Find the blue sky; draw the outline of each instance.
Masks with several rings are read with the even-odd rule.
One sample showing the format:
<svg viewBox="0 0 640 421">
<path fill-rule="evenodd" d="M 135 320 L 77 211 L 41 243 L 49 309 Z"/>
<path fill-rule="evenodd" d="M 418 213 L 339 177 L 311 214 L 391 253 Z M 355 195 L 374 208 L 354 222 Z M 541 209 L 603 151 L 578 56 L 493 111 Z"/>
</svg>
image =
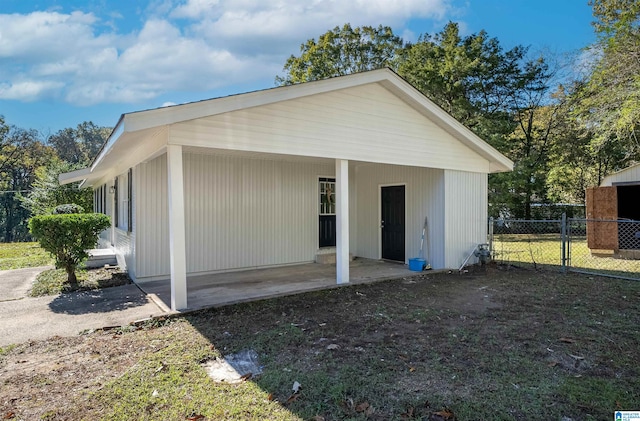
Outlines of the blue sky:
<svg viewBox="0 0 640 421">
<path fill-rule="evenodd" d="M 172 0 L 0 0 L 0 113 L 8 124 L 41 131 L 45 135 L 88 121 L 105 126 L 114 126 L 121 113 L 272 87 L 287 57 L 298 53 L 300 44 L 338 25 L 388 25 L 407 40 L 414 41 L 421 33 L 437 33 L 449 21 L 457 21 L 465 35 L 485 29 L 490 36 L 498 38 L 505 50 L 521 43 L 535 51 L 580 55 L 580 49 L 594 42 L 591 11 L 585 0 Z"/>
</svg>

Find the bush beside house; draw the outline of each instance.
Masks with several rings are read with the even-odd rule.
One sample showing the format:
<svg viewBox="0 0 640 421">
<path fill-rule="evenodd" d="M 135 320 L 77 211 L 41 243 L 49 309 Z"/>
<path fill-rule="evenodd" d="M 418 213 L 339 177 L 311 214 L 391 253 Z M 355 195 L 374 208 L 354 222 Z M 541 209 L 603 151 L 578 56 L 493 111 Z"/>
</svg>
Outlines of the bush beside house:
<svg viewBox="0 0 640 421">
<path fill-rule="evenodd" d="M 42 215 L 34 216 L 29 222 L 30 233 L 39 241 L 42 248 L 52 254 L 55 259 L 56 267 L 65 269 L 67 276 L 67 282 L 73 285 L 77 285 L 76 270 L 77 266 L 88 258 L 88 251 L 96 245 L 99 233 L 111 226 L 109 217 L 103 214 L 95 213 L 74 213 L 83 210 L 80 206 L 71 204 L 58 206 L 51 215 Z"/>
</svg>

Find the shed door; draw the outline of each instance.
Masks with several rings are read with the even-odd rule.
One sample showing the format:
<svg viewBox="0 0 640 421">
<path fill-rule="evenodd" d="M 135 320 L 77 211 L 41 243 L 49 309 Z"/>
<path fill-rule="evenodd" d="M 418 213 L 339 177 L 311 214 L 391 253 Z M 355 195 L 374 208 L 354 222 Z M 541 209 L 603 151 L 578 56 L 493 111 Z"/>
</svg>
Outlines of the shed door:
<svg viewBox="0 0 640 421">
<path fill-rule="evenodd" d="M 336 225 L 335 202 L 335 179 L 331 178 L 319 178 L 319 190 L 320 194 L 319 207 L 319 247 L 332 247 L 336 246 Z"/>
<path fill-rule="evenodd" d="M 617 188 L 613 186 L 586 188 L 587 240 L 589 249 L 613 250 L 618 250 L 618 224 L 615 222 L 618 218 L 618 209 Z"/>
<path fill-rule="evenodd" d="M 405 262 L 405 186 L 390 186 L 381 188 L 381 226 L 382 258 L 385 259 Z"/>
</svg>

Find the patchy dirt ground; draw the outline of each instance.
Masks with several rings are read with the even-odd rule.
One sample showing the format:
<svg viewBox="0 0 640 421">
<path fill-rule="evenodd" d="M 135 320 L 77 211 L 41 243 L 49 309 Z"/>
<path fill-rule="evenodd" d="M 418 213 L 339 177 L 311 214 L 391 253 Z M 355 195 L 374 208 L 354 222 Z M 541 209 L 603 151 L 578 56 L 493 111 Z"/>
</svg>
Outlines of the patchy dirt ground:
<svg viewBox="0 0 640 421">
<path fill-rule="evenodd" d="M 130 332 L 124 329 L 22 344 L 0 350 L 0 417 L 7 419 L 189 419 L 189 412 L 178 418 L 142 399 L 115 415 L 109 396 L 128 393 L 142 397 L 164 387 L 137 369 L 153 358 L 193 360 L 198 368 L 202 358 L 254 348 L 264 365 L 264 375 L 250 380 L 290 414 L 290 419 L 363 419 L 376 420 L 400 419 L 461 420 L 484 419 L 608 419 L 615 409 L 640 410 L 640 284 L 584 275 L 491 267 L 464 274 L 429 274 L 368 285 L 361 285 L 215 309 L 155 323 Z M 188 397 L 174 396 L 172 405 L 198 408 L 204 419 L 223 419 L 196 398 L 198 384 Z M 251 403 L 233 402 L 248 409 L 228 419 L 261 419 L 250 411 Z M 222 399 L 227 392 L 205 383 L 206 393 Z M 291 401 L 291 383 L 302 383 L 302 392 Z M 170 381 L 191 383 L 189 369 Z M 177 341 L 184 343 L 184 355 L 167 350 Z"/>
</svg>

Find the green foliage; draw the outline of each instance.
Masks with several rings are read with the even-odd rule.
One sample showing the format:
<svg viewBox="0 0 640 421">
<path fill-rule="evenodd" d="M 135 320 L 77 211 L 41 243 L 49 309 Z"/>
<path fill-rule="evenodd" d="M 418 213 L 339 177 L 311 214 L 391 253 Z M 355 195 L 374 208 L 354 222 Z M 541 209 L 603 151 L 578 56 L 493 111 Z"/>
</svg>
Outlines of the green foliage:
<svg viewBox="0 0 640 421">
<path fill-rule="evenodd" d="M 300 46 L 300 57 L 291 55 L 287 60 L 284 66 L 285 76 L 276 76 L 276 83 L 280 85 L 286 85 L 317 80 L 343 75 L 386 67 L 394 68 L 398 52 L 404 46 L 401 38 L 395 35 L 390 27 L 381 25 L 377 27 L 367 26 L 352 28 L 350 24 L 346 24 L 341 28 L 337 26 L 323 34 L 317 40 L 311 39 Z"/>
<path fill-rule="evenodd" d="M 598 42 L 590 51 L 595 60 L 586 82 L 577 93 L 581 102 L 580 118 L 593 128 L 597 138 L 603 143 L 614 137 L 617 142 L 621 142 L 627 150 L 628 156 L 636 160 L 640 159 L 640 149 L 638 142 L 638 133 L 640 126 L 640 2 L 633 0 L 593 0 L 589 3 L 593 8 L 594 26 L 599 37 Z"/>
<path fill-rule="evenodd" d="M 91 188 L 78 189 L 78 183 L 73 183 L 62 185 L 59 184 L 58 178 L 60 174 L 78 169 L 77 165 L 67 163 L 58 159 L 52 159 L 46 166 L 39 168 L 36 172 L 36 177 L 32 184 L 31 191 L 25 196 L 20 197 L 21 205 L 33 215 L 41 215 L 51 213 L 54 208 L 59 205 L 71 203 L 76 204 L 84 209 L 93 209 L 93 197 Z"/>
<path fill-rule="evenodd" d="M 531 205 L 545 196 L 548 153 L 553 140 L 553 130 L 557 122 L 557 114 L 546 105 L 552 74 L 544 58 L 527 59 L 527 48 L 517 46 L 505 52 L 496 38 L 490 38 L 485 31 L 461 38 L 457 23 L 448 23 L 441 32 L 433 36 L 423 34 L 417 43 L 408 47 L 404 58 L 399 67 L 400 74 L 440 106 L 515 162 L 514 172 L 493 175 L 489 180 L 491 212 L 493 216 L 506 215 L 531 218 Z"/>
<path fill-rule="evenodd" d="M 449 22 L 442 31 L 434 35 L 423 34 L 416 43 L 407 47 L 398 69 L 399 73 L 407 80 L 449 113 L 481 135 L 502 134 L 510 133 L 514 128 L 509 115 L 509 101 L 513 94 L 520 73 L 519 64 L 525 57 L 526 49 L 518 46 L 505 53 L 496 38 L 490 38 L 484 31 L 464 37 L 460 37 L 458 24 Z"/>
<path fill-rule="evenodd" d="M 85 214 L 39 215 L 30 219 L 29 224 L 31 232 L 38 240 L 41 246 L 55 257 L 57 268 L 64 268 L 68 276 L 68 282 L 73 285 L 77 284 L 75 272 L 78 265 L 88 257 L 87 251 L 95 246 L 99 233 L 110 226 L 110 220 L 108 216 L 102 214 L 93 213 Z"/>
<path fill-rule="evenodd" d="M 39 134 L 34 130 L 27 130 L 8 126 L 0 118 L 0 242 L 26 241 L 30 239 L 26 221 L 29 215 L 26 209 L 22 208 L 19 200 L 20 192 L 28 190 L 35 177 L 36 172 L 46 161 L 51 153 L 51 149 L 42 144 L 39 139 Z"/>
<path fill-rule="evenodd" d="M 74 203 L 70 203 L 72 204 L 64 204 L 56 206 L 53 211 L 52 214 L 71 214 L 84 213 L 84 208 L 81 206 Z"/>
<path fill-rule="evenodd" d="M 55 150 L 58 157 L 65 162 L 82 166 L 88 166 L 97 155 L 100 149 L 107 139 L 111 131 L 110 128 L 97 126 L 92 122 L 83 122 L 74 129 L 68 128 L 61 130 L 49 137 L 48 142 Z"/>
</svg>

